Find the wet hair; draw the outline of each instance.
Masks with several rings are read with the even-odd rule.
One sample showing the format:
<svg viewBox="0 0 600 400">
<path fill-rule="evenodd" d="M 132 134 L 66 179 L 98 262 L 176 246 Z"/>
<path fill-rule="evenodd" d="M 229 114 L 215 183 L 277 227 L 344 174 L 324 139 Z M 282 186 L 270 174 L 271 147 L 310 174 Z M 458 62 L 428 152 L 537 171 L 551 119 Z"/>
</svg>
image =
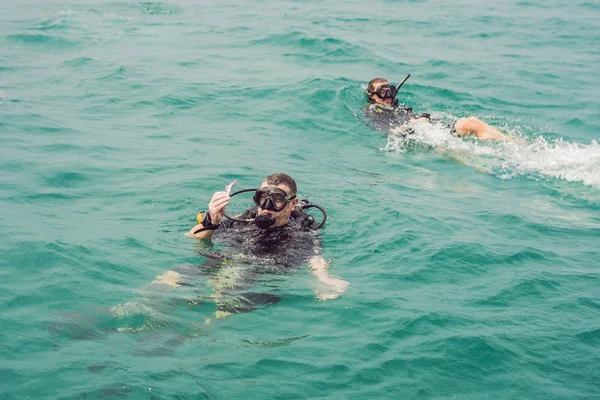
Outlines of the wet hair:
<svg viewBox="0 0 600 400">
<path fill-rule="evenodd" d="M 264 180 L 267 184 L 277 186 L 275 185 L 284 184 L 288 186 L 290 190 L 290 193 L 288 193 L 288 196 L 292 196 L 296 195 L 297 187 L 296 183 L 292 177 L 286 174 L 282 173 L 275 173 L 268 176 Z"/>
<path fill-rule="evenodd" d="M 374 88 L 375 84 L 380 83 L 389 83 L 389 81 L 384 78 L 379 77 L 373 79 L 368 83 L 367 90 L 368 94 L 372 92 Z"/>
</svg>

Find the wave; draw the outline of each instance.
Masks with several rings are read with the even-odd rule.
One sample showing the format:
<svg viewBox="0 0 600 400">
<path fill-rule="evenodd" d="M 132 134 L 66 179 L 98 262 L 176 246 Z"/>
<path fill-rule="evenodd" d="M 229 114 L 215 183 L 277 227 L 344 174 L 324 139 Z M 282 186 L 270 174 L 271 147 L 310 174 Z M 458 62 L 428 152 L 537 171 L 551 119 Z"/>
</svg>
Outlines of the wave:
<svg viewBox="0 0 600 400">
<path fill-rule="evenodd" d="M 370 51 L 361 47 L 340 39 L 331 37 L 311 37 L 302 32 L 294 31 L 294 32 L 279 34 L 271 34 L 265 37 L 251 41 L 251 45 L 255 46 L 260 45 L 282 47 L 290 48 L 291 52 L 283 55 L 294 56 L 305 59 L 313 59 L 316 57 L 335 57 L 339 63 L 339 58 L 349 61 L 355 62 L 363 58 L 367 55 L 371 55 Z"/>
<path fill-rule="evenodd" d="M 541 278 L 533 278 L 523 280 L 502 290 L 498 293 L 475 301 L 469 305 L 483 306 L 487 307 L 491 306 L 502 307 L 508 307 L 520 301 L 530 301 L 533 299 L 544 299 L 551 298 L 559 293 L 560 282 L 556 280 Z"/>
<path fill-rule="evenodd" d="M 48 35 L 40 34 L 15 34 L 6 36 L 7 40 L 11 42 L 31 46 L 39 46 L 47 49 L 48 46 L 55 49 L 70 48 L 76 47 L 77 43 L 61 37 L 57 36 Z"/>
<path fill-rule="evenodd" d="M 61 65 L 66 66 L 75 68 L 82 67 L 87 65 L 93 61 L 93 59 L 88 57 L 77 57 L 77 58 L 66 60 Z"/>
<path fill-rule="evenodd" d="M 138 2 L 134 4 L 138 8 L 145 14 L 153 15 L 160 14 L 174 14 L 178 12 L 178 8 L 172 6 L 166 3 L 160 2 Z"/>
</svg>

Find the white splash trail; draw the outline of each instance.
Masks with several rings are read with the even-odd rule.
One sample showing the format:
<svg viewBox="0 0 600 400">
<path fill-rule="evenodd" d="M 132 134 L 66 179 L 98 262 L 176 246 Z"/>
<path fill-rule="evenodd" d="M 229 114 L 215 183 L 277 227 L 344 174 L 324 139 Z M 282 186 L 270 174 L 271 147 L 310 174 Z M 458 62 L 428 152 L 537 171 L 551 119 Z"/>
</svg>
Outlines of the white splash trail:
<svg viewBox="0 0 600 400">
<path fill-rule="evenodd" d="M 390 132 L 387 143 L 384 150 L 388 151 L 405 152 L 416 145 L 422 145 L 432 147 L 441 152 L 446 153 L 468 164 L 474 163 L 479 167 L 488 169 L 502 179 L 509 179 L 518 175 L 532 175 L 536 177 L 540 177 L 561 179 L 572 182 L 580 182 L 589 186 L 600 187 L 600 146 L 594 139 L 588 144 L 566 142 L 562 139 L 550 140 L 540 136 L 534 139 L 524 139 L 512 142 L 480 142 L 475 140 L 459 138 L 451 135 L 448 127 L 443 122 L 414 124 L 414 133 L 405 137 L 401 134 Z"/>
</svg>

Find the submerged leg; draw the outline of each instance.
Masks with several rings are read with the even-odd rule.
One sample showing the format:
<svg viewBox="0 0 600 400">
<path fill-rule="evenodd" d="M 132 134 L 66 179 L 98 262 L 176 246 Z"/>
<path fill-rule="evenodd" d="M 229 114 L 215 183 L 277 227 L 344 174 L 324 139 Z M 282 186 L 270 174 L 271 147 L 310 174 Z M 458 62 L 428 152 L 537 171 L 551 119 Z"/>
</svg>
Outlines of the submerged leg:
<svg viewBox="0 0 600 400">
<path fill-rule="evenodd" d="M 233 314 L 245 313 L 250 312 L 260 307 L 267 307 L 271 305 L 276 304 L 282 299 L 279 296 L 265 293 L 258 293 L 246 292 L 240 294 L 235 298 L 224 300 L 217 302 L 217 310 L 214 315 L 218 319 L 223 319 Z"/>
<path fill-rule="evenodd" d="M 455 125 L 455 129 L 459 137 L 460 136 L 465 136 L 471 134 L 475 134 L 479 140 L 506 140 L 507 136 L 495 128 L 476 117 L 469 117 L 467 118 L 462 118 L 457 121 Z"/>
</svg>

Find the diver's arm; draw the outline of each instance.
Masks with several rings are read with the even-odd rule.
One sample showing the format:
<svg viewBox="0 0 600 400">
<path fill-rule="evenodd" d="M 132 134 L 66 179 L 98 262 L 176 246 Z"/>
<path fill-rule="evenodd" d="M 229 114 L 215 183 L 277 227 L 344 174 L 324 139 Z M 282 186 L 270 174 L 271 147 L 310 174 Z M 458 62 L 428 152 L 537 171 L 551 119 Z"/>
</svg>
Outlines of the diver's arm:
<svg viewBox="0 0 600 400">
<path fill-rule="evenodd" d="M 322 255 L 313 255 L 308 260 L 308 264 L 313 274 L 319 281 L 325 285 L 326 287 L 316 291 L 317 297 L 322 300 L 335 299 L 349 287 L 349 282 L 341 279 L 330 277 L 327 271 L 329 264 Z"/>
<path fill-rule="evenodd" d="M 472 134 L 476 136 L 479 140 L 486 141 L 486 140 L 493 141 L 521 141 L 520 139 L 512 136 L 509 136 L 503 133 L 498 129 L 490 125 L 476 117 L 471 116 L 471 117 L 459 119 L 455 124 L 455 129 L 458 136 L 461 137 Z"/>
<path fill-rule="evenodd" d="M 212 236 L 214 232 L 214 230 L 206 230 L 201 232 L 195 233 L 198 230 L 203 228 L 205 227 L 201 224 L 197 224 L 187 232 L 186 231 L 186 236 L 198 239 L 204 239 L 209 240 Z"/>
</svg>

